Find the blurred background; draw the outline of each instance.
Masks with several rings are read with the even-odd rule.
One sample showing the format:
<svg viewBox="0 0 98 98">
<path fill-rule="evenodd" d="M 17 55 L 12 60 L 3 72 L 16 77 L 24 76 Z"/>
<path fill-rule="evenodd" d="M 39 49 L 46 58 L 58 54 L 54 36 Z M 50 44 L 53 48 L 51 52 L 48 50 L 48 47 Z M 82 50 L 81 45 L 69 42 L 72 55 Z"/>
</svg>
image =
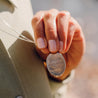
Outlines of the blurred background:
<svg viewBox="0 0 98 98">
<path fill-rule="evenodd" d="M 31 0 L 32 4 L 32 6 L 34 14 L 39 11 L 42 10 L 48 10 L 53 8 L 57 9 L 61 11 L 61 10 L 65 10 L 69 11 L 74 18 L 78 21 L 82 28 L 85 36 L 86 44 L 86 49 L 85 54 L 79 66 L 77 67 L 74 79 L 73 79 L 69 85 L 68 92 L 67 90 L 66 98 L 98 98 L 98 26 L 98 0 Z"/>
</svg>

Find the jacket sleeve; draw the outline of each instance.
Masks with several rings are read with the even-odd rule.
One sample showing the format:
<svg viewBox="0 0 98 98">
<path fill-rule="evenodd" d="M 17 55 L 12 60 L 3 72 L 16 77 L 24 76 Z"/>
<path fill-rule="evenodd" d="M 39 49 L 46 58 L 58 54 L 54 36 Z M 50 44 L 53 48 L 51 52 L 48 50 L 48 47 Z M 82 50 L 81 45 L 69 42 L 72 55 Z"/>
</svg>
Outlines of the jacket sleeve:
<svg viewBox="0 0 98 98">
<path fill-rule="evenodd" d="M 46 71 L 41 60 L 37 55 L 35 51 L 34 44 L 29 43 L 13 37 L 9 35 L 6 35 L 6 33 L 0 31 L 0 39 L 1 39 L 4 46 L 3 49 L 2 47 L 2 43 L 0 46 L 2 49 L 0 52 L 0 74 L 0 98 L 15 98 L 14 96 L 21 95 L 23 95 L 23 98 L 52 98 L 49 83 L 48 78 L 46 72 Z M 20 34 L 24 34 L 27 37 L 31 39 L 33 39 L 33 31 L 31 25 L 31 20 L 33 16 L 32 12 L 32 8 L 30 2 L 30 0 L 14 0 L 14 3 L 18 6 L 13 9 L 14 10 L 9 9 L 12 8 L 11 4 L 7 1 L 9 0 L 0 0 L 0 17 L 2 18 L 14 28 L 18 33 L 16 33 L 11 30 L 3 24 L 1 20 L 0 21 L 0 29 L 2 29 L 5 31 L 18 37 Z M 3 52 L 6 51 L 8 52 Z M 9 53 L 9 57 L 8 55 Z M 4 82 L 3 80 L 4 78 Z M 9 97 L 8 96 L 9 94 Z"/>
</svg>

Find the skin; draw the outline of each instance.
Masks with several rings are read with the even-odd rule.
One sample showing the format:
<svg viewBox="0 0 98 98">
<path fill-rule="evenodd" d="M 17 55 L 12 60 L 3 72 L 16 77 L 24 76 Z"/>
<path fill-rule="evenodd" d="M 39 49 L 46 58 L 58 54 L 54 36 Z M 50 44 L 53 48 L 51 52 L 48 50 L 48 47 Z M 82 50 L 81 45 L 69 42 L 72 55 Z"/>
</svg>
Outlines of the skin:
<svg viewBox="0 0 98 98">
<path fill-rule="evenodd" d="M 62 80 L 66 78 L 68 76 L 72 69 L 76 68 L 77 67 L 79 62 L 80 62 L 82 56 L 83 56 L 85 48 L 85 41 L 83 33 L 81 28 L 77 21 L 72 17 L 71 16 L 69 12 L 65 11 L 59 11 L 55 9 L 51 9 L 53 10 L 45 11 L 41 11 L 35 14 L 32 20 L 32 25 L 34 32 L 36 47 L 37 50 L 39 54 L 42 58 L 42 59 L 46 60 L 46 56 L 47 57 L 49 53 L 55 53 L 57 52 L 62 53 L 65 59 L 66 63 L 66 69 L 63 75 L 59 77 L 53 77 L 56 78 L 58 80 Z"/>
</svg>

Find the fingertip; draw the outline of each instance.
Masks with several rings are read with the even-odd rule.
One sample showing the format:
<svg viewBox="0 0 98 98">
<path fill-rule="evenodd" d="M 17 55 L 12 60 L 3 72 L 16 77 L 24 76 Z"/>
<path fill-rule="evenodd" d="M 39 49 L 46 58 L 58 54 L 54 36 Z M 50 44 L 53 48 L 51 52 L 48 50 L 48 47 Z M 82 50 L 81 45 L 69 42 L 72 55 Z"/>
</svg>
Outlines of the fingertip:
<svg viewBox="0 0 98 98">
<path fill-rule="evenodd" d="M 65 47 L 63 41 L 60 41 L 60 47 L 59 52 L 63 54 L 67 52 L 65 51 L 66 49 L 66 44 Z"/>
<path fill-rule="evenodd" d="M 45 49 L 41 49 L 41 52 L 45 54 L 49 54 L 49 51 L 46 47 Z"/>
<path fill-rule="evenodd" d="M 47 48 L 43 49 L 39 49 L 37 46 L 36 49 L 38 53 L 43 60 L 46 60 L 47 56 L 48 56 L 49 52 Z"/>
<path fill-rule="evenodd" d="M 67 45 L 67 41 L 63 40 L 65 41 L 60 41 L 60 43 L 59 48 L 60 46 L 59 51 L 60 53 L 64 54 L 68 51 L 66 51 Z"/>
<path fill-rule="evenodd" d="M 60 41 L 60 47 L 59 52 L 62 52 L 63 50 L 63 41 Z"/>
<path fill-rule="evenodd" d="M 57 52 L 58 51 L 57 46 L 57 44 L 55 40 L 50 40 L 48 41 L 49 47 L 49 51 L 53 53 Z"/>
<path fill-rule="evenodd" d="M 44 38 L 40 37 L 38 38 L 37 39 L 37 46 L 39 49 L 43 49 L 47 47 L 45 46 L 47 46 Z"/>
</svg>

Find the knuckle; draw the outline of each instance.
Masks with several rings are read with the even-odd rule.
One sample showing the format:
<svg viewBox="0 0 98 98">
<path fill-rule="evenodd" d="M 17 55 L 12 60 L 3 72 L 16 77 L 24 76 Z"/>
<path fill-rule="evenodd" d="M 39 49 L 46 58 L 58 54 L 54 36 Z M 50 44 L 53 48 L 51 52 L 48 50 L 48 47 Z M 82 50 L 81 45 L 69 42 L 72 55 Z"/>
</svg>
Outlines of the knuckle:
<svg viewBox="0 0 98 98">
<path fill-rule="evenodd" d="M 78 22 L 72 17 L 71 16 L 70 23 L 71 23 L 80 28 L 80 26 Z"/>
<path fill-rule="evenodd" d="M 43 19 L 44 13 L 43 11 L 40 11 L 37 13 L 36 14 L 33 18 L 32 20 L 32 24 L 34 24 L 42 19 Z"/>
<path fill-rule="evenodd" d="M 38 16 L 34 16 L 32 20 L 32 23 L 35 23 L 37 22 L 42 18 Z"/>
<path fill-rule="evenodd" d="M 44 18 L 47 19 L 51 18 L 53 16 L 52 13 L 49 12 L 45 14 Z"/>
<path fill-rule="evenodd" d="M 69 25 L 71 26 L 76 24 L 72 21 L 70 20 L 69 20 Z"/>
<path fill-rule="evenodd" d="M 58 15 L 60 17 L 66 16 L 67 15 L 63 12 L 59 12 Z"/>
<path fill-rule="evenodd" d="M 73 20 L 72 16 L 69 21 L 69 25 L 70 27 L 73 26 L 75 27 L 76 30 L 77 24 L 76 26 L 76 22 L 77 21 Z"/>
<path fill-rule="evenodd" d="M 59 17 L 70 16 L 70 13 L 65 11 L 62 11 L 58 13 L 58 15 Z"/>
</svg>

